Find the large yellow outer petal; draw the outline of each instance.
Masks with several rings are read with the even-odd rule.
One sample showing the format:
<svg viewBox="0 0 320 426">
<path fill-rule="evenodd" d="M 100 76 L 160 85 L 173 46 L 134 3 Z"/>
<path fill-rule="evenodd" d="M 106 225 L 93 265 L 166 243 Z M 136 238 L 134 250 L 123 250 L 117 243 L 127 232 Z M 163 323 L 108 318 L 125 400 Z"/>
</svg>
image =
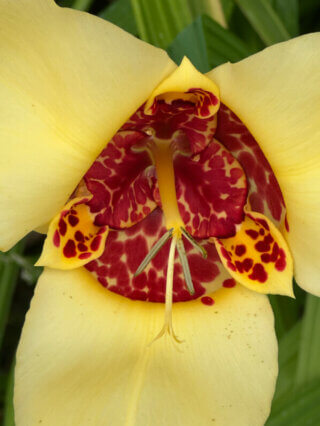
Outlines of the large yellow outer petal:
<svg viewBox="0 0 320 426">
<path fill-rule="evenodd" d="M 154 89 L 175 67 L 164 51 L 157 49 L 138 40 L 106 21 L 82 12 L 60 8 L 51 0 L 0 0 L 0 229 L 0 249 L 6 250 L 26 233 L 35 228 L 48 222 L 62 207 L 85 172 L 114 133 L 148 97 Z"/>
<path fill-rule="evenodd" d="M 17 426 L 34 426 L 38 424 L 45 426 L 134 426 L 212 426 L 252 426 L 263 425 L 269 411 L 277 373 L 277 346 L 273 326 L 273 316 L 266 296 L 249 291 L 239 286 L 214 293 L 214 306 L 205 306 L 199 301 L 174 304 L 173 321 L 176 334 L 185 341 L 178 346 L 169 335 L 149 344 L 163 326 L 164 305 L 130 300 L 105 290 L 84 268 L 66 272 L 46 269 L 40 279 L 26 321 L 17 355 L 15 398 L 15 416 Z"/>
<path fill-rule="evenodd" d="M 300 37 L 271 47 L 236 64 L 225 64 L 207 74 L 220 88 L 221 100 L 239 116 L 257 140 L 273 169 L 280 185 L 287 206 L 290 231 L 286 236 L 292 252 L 295 263 L 295 273 L 298 284 L 311 293 L 320 295 L 320 145 L 320 54 L 320 32 Z"/>
</svg>

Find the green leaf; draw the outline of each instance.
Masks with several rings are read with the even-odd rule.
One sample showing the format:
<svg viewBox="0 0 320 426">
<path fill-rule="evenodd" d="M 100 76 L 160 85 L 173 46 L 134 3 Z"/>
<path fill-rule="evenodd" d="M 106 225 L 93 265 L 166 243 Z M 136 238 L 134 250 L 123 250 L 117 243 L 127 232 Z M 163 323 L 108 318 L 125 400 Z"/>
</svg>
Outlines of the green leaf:
<svg viewBox="0 0 320 426">
<path fill-rule="evenodd" d="M 267 0 L 234 0 L 260 37 L 267 46 L 290 39 L 290 35 L 281 20 Z"/>
<path fill-rule="evenodd" d="M 276 13 L 277 13 L 285 26 L 289 33 L 293 37 L 299 35 L 299 7 L 298 0 L 271 0 L 271 4 Z"/>
<path fill-rule="evenodd" d="M 230 20 L 229 21 L 229 28 L 255 53 L 265 48 L 265 45 L 252 26 L 245 16 L 239 8 L 239 7 L 235 6 Z"/>
<path fill-rule="evenodd" d="M 298 355 L 301 333 L 301 319 L 287 332 L 282 337 L 279 342 L 279 374 L 277 382 L 276 391 L 274 397 L 275 401 L 285 393 L 291 390 L 294 384 L 296 368 L 297 366 Z"/>
<path fill-rule="evenodd" d="M 189 25 L 201 14 L 206 13 L 213 17 L 224 26 L 226 24 L 222 7 L 219 1 L 203 0 L 131 0 L 132 7 L 136 22 L 139 36 L 144 40 L 156 46 L 166 49 L 174 39 L 183 29 Z"/>
<path fill-rule="evenodd" d="M 187 56 L 197 68 L 202 72 L 206 72 L 216 66 L 228 61 L 235 62 L 241 60 L 252 53 L 241 40 L 230 31 L 224 28 L 206 15 L 201 15 L 194 22 L 178 35 L 168 49 L 170 55 L 178 64 L 184 56 Z"/>
<path fill-rule="evenodd" d="M 228 23 L 230 19 L 234 9 L 235 5 L 233 0 L 221 0 L 221 3 L 225 18 Z"/>
<path fill-rule="evenodd" d="M 273 309 L 275 318 L 275 327 L 278 339 L 281 339 L 284 334 L 293 326 L 300 317 L 305 297 L 305 293 L 297 286 L 294 281 L 294 294 L 296 295 L 296 299 L 294 299 L 287 297 L 275 295 L 269 295 L 269 299 Z"/>
<path fill-rule="evenodd" d="M 299 0 L 299 8 L 300 14 L 302 18 L 306 17 L 308 15 L 314 14 L 315 12 L 319 12 L 319 0 Z"/>
<path fill-rule="evenodd" d="M 306 385 L 302 385 L 295 389 L 290 391 L 274 402 L 269 419 L 266 423 L 266 426 L 308 426 L 306 425 L 315 426 L 320 424 L 320 379 L 313 381 Z"/>
<path fill-rule="evenodd" d="M 296 384 L 299 385 L 309 382 L 315 378 L 320 378 L 320 322 L 320 298 L 311 295 L 307 295 L 306 308 L 302 324 L 302 331 L 299 352 L 297 370 L 295 380 Z"/>
<path fill-rule="evenodd" d="M 158 47 L 166 48 L 178 33 L 187 25 L 192 21 L 192 14 L 188 4 L 183 0 L 131 0 L 131 2 L 138 29 L 139 34 L 142 39 Z"/>
<path fill-rule="evenodd" d="M 10 309 L 19 272 L 20 268 L 14 260 L 9 258 L 5 261 L 0 261 L 0 349 L 1 347 L 6 325 Z M 8 252 L 8 255 L 15 254 L 22 254 L 25 244 L 23 239 L 13 248 Z"/>
<path fill-rule="evenodd" d="M 14 415 L 13 399 L 14 385 L 14 366 L 15 362 L 13 362 L 8 376 L 7 381 L 6 391 L 4 405 L 4 419 L 3 426 L 15 426 Z"/>
<path fill-rule="evenodd" d="M 131 0 L 116 0 L 107 7 L 100 12 L 99 15 L 102 18 L 109 21 L 109 22 L 113 23 L 126 31 L 134 35 L 138 35 L 138 29 L 136 24 L 134 15 L 131 3 Z"/>
<path fill-rule="evenodd" d="M 73 8 L 76 9 L 84 11 L 89 11 L 90 8 L 93 2 L 93 0 L 74 0 L 74 1 L 72 5 Z"/>
</svg>

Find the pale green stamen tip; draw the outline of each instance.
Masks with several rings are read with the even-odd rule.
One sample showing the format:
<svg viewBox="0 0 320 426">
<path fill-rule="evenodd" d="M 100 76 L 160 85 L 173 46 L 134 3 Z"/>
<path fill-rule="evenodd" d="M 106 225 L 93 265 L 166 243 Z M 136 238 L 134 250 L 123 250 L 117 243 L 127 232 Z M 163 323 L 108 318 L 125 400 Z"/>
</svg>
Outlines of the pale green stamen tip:
<svg viewBox="0 0 320 426">
<path fill-rule="evenodd" d="M 191 276 L 190 270 L 186 254 L 184 246 L 182 239 L 177 240 L 177 248 L 180 260 L 183 270 L 184 275 L 188 290 L 192 296 L 195 292 L 195 291 Z"/>
<path fill-rule="evenodd" d="M 172 228 L 165 233 L 154 245 L 146 256 L 141 263 L 136 271 L 134 275 L 134 277 L 138 276 L 146 267 L 149 263 L 156 255 L 164 245 L 171 237 L 172 236 L 173 228 Z"/>
<path fill-rule="evenodd" d="M 199 251 L 200 251 L 202 255 L 206 260 L 207 256 L 207 252 L 204 247 L 203 247 L 188 233 L 185 229 L 181 227 L 182 228 L 180 228 L 183 234 L 186 238 L 193 246 L 195 248 Z"/>
</svg>

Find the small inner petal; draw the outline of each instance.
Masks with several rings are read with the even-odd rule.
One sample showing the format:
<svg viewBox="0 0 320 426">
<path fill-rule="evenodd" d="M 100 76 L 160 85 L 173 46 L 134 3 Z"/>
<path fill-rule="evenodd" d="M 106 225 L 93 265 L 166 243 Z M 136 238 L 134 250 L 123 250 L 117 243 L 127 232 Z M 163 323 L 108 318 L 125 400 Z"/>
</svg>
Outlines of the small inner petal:
<svg viewBox="0 0 320 426">
<path fill-rule="evenodd" d="M 217 141 L 213 140 L 202 152 L 192 157 L 187 157 L 177 153 L 174 160 L 178 204 L 181 216 L 188 232 L 195 237 L 202 238 L 231 236 L 235 234 L 237 224 L 240 224 L 244 216 L 243 210 L 246 202 L 247 192 L 247 183 L 245 174 L 241 166 L 229 152 Z"/>
<path fill-rule="evenodd" d="M 293 270 L 291 254 L 285 241 L 281 234 L 268 218 L 259 213 L 253 212 L 248 212 L 237 233 L 234 237 L 223 239 L 215 239 L 215 243 L 219 254 L 222 261 L 234 279 L 253 290 L 263 293 L 271 293 L 288 295 L 292 296 L 292 286 Z"/>
<path fill-rule="evenodd" d="M 226 105 L 221 104 L 218 114 L 218 124 L 216 134 L 217 138 L 239 162 L 245 171 L 248 183 L 248 200 L 250 204 L 250 209 L 262 213 L 275 223 L 279 228 L 285 221 L 286 210 L 282 192 L 272 169 L 257 142 L 244 124 Z"/>
<path fill-rule="evenodd" d="M 96 258 L 101 256 L 105 247 L 105 243 L 109 230 L 108 226 L 96 226 L 94 223 L 94 216 L 88 207 L 89 197 L 79 197 L 71 200 L 53 220 L 50 224 L 48 233 L 41 256 L 36 265 L 47 266 L 62 269 L 72 269 L 83 265 Z"/>
</svg>

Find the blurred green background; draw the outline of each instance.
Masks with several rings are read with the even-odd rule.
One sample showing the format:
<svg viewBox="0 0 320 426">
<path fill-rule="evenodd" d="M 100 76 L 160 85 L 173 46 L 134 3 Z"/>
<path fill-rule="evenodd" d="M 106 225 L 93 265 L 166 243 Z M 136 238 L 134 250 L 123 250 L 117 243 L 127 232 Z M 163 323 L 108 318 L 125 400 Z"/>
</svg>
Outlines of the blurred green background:
<svg viewBox="0 0 320 426">
<path fill-rule="evenodd" d="M 136 36 L 156 46 L 166 49 L 172 59 L 178 63 L 186 54 L 200 71 L 205 72 L 227 61 L 236 62 L 266 47 L 299 35 L 320 30 L 320 0 L 110 0 L 62 0 L 56 2 L 60 5 L 90 12 L 119 26 Z M 320 426 L 320 299 L 305 293 L 295 284 L 296 300 L 278 296 L 270 297 L 275 316 L 276 331 L 279 341 L 279 378 L 270 416 L 266 424 L 270 426 Z M 14 426 L 12 400 L 14 357 L 26 313 L 41 269 L 33 266 L 40 253 L 44 237 L 33 232 L 7 253 L 0 253 L 0 422 L 5 426 Z"/>
</svg>

